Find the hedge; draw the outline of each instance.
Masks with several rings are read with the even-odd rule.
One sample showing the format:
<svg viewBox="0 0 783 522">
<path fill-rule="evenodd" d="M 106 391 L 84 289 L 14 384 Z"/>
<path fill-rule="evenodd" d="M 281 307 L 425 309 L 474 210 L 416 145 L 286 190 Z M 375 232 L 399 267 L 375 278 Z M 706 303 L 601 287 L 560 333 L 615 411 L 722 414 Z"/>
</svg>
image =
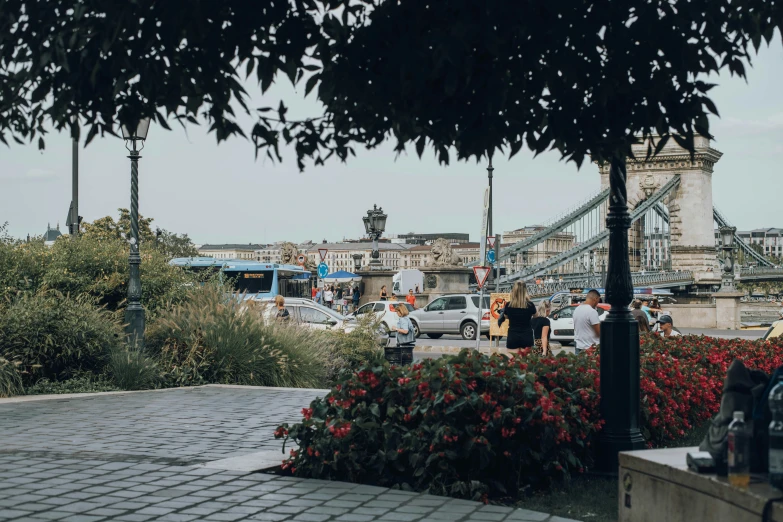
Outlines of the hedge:
<svg viewBox="0 0 783 522">
<path fill-rule="evenodd" d="M 348 481 L 477 499 L 492 496 L 515 496 L 525 487 L 543 488 L 574 473 L 582 473 L 594 464 L 594 442 L 603 422 L 599 417 L 599 350 L 594 348 L 581 355 L 535 356 L 525 349 L 512 357 L 500 355 L 487 356 L 465 349 L 458 356 L 429 359 L 407 367 L 376 365 L 345 374 L 331 392 L 304 409 L 302 423 L 279 426 L 275 436 L 297 444 L 283 464 L 283 471 L 296 476 Z M 666 339 L 646 335 L 641 344 L 641 428 L 650 448 L 670 445 L 717 412 L 726 368 L 737 357 L 747 365 L 770 373 L 783 362 L 780 355 L 783 342 L 728 340 L 691 336 Z"/>
</svg>

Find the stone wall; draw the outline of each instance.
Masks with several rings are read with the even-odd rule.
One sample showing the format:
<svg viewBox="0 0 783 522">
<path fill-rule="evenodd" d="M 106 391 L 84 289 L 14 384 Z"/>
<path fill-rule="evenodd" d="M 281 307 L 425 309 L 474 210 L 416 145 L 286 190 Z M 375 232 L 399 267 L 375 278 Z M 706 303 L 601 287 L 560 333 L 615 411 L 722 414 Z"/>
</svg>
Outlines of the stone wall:
<svg viewBox="0 0 783 522">
<path fill-rule="evenodd" d="M 663 307 L 672 314 L 675 327 L 694 328 L 716 328 L 716 306 L 713 304 L 667 304 Z"/>
</svg>

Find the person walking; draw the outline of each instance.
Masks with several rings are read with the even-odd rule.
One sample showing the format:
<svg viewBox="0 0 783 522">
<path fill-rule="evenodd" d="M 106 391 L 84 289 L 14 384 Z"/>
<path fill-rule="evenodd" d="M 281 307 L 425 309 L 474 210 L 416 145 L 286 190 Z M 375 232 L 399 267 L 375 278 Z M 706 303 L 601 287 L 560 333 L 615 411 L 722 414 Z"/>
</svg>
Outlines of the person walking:
<svg viewBox="0 0 783 522">
<path fill-rule="evenodd" d="M 547 301 L 545 300 L 537 305 L 536 314 L 531 321 L 531 326 L 533 330 L 534 338 L 534 344 L 533 353 L 540 355 L 553 355 L 550 347 L 551 325 L 548 315 Z"/>
<path fill-rule="evenodd" d="M 412 306 L 415 310 L 416 299 L 416 297 L 414 294 L 414 290 L 410 288 L 409 293 L 406 297 L 406 302 Z"/>
<path fill-rule="evenodd" d="M 379 295 L 379 300 L 382 301 L 387 301 L 388 297 L 387 288 L 386 290 L 386 285 L 382 285 Z"/>
<path fill-rule="evenodd" d="M 639 324 L 639 333 L 647 333 L 651 331 L 649 322 L 645 313 L 641 309 L 642 303 L 639 299 L 635 299 L 631 305 L 631 314 L 636 320 Z"/>
<path fill-rule="evenodd" d="M 536 312 L 536 308 L 529 298 L 525 283 L 518 281 L 513 286 L 509 302 L 504 308 L 498 319 L 498 326 L 502 325 L 504 321 L 508 319 L 509 323 L 507 339 L 507 349 L 518 349 L 532 347 L 534 344 L 533 330 L 531 324 L 531 319 Z"/>
<path fill-rule="evenodd" d="M 575 339 L 575 352 L 577 355 L 600 342 L 600 320 L 596 308 L 600 298 L 600 294 L 592 288 L 587 294 L 585 302 L 577 307 L 573 314 L 574 331 Z"/>
<path fill-rule="evenodd" d="M 358 285 L 354 287 L 352 294 L 352 300 L 354 311 L 358 309 L 361 296 L 360 291 Z"/>
<path fill-rule="evenodd" d="M 333 287 L 325 287 L 326 289 L 324 293 L 324 304 L 327 308 L 332 309 L 333 302 L 334 296 Z"/>
<path fill-rule="evenodd" d="M 289 311 L 285 307 L 285 298 L 281 295 L 277 295 L 274 300 L 277 309 L 276 312 L 276 321 L 287 323 L 290 319 L 290 315 Z"/>
<path fill-rule="evenodd" d="M 398 304 L 396 307 L 396 312 L 399 318 L 396 327 L 391 329 L 397 333 L 396 338 L 398 346 L 414 346 L 416 338 L 414 326 L 408 316 L 409 312 L 407 308 L 404 304 Z"/>
<path fill-rule="evenodd" d="M 321 304 L 323 303 L 323 292 L 321 288 L 317 288 L 316 294 L 314 299 L 316 303 Z"/>
<path fill-rule="evenodd" d="M 312 300 L 316 301 L 316 296 L 318 292 L 318 290 L 316 286 L 313 286 L 311 290 L 311 296 Z"/>
</svg>

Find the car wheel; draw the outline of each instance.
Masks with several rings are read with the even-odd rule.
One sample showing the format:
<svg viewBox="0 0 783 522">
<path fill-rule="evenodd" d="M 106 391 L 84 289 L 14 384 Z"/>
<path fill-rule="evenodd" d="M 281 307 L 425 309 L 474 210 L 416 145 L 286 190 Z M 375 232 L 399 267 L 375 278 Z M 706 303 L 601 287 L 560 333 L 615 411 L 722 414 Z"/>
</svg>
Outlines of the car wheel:
<svg viewBox="0 0 783 522">
<path fill-rule="evenodd" d="M 431 339 L 437 339 L 441 338 L 443 334 L 439 333 L 428 333 L 427 336 Z"/>
<path fill-rule="evenodd" d="M 419 338 L 421 334 L 419 327 L 416 321 L 411 321 L 413 325 L 415 336 L 417 338 Z"/>
<path fill-rule="evenodd" d="M 477 328 L 476 327 L 476 323 L 469 321 L 467 321 L 461 325 L 460 331 L 462 338 L 466 340 L 472 340 L 476 339 Z"/>
</svg>

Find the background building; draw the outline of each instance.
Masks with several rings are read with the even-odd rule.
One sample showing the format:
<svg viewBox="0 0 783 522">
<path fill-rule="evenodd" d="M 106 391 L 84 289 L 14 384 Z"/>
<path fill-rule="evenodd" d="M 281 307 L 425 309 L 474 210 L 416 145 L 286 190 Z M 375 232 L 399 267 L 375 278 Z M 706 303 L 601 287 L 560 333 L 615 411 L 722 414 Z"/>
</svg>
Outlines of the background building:
<svg viewBox="0 0 783 522">
<path fill-rule="evenodd" d="M 357 254 L 362 255 L 362 266 L 367 265 L 371 258 L 372 248 L 372 242 L 347 242 L 343 243 L 320 243 L 312 244 L 304 253 L 317 265 L 321 260 L 318 250 L 324 248 L 328 250 L 325 261 L 329 268 L 330 272 L 345 270 L 351 272 L 355 271 L 353 255 Z M 401 254 L 407 251 L 407 246 L 399 244 L 378 242 L 381 265 L 395 270 L 400 268 Z"/>
<path fill-rule="evenodd" d="M 47 229 L 43 236 L 44 243 L 47 247 L 53 245 L 57 238 L 62 235 L 59 229 L 59 222 L 56 229 L 51 228 L 50 224 L 47 224 Z"/>
<path fill-rule="evenodd" d="M 437 239 L 442 238 L 447 240 L 452 244 L 463 244 L 469 242 L 469 234 L 457 233 L 447 233 L 425 234 L 411 232 L 406 234 L 398 234 L 393 242 L 422 245 L 431 244 Z"/>
<path fill-rule="evenodd" d="M 256 251 L 263 248 L 266 245 L 254 244 L 250 243 L 248 244 L 230 244 L 214 245 L 206 244 L 199 247 L 198 250 L 200 256 L 211 257 L 222 259 L 232 259 L 257 260 Z"/>
</svg>

